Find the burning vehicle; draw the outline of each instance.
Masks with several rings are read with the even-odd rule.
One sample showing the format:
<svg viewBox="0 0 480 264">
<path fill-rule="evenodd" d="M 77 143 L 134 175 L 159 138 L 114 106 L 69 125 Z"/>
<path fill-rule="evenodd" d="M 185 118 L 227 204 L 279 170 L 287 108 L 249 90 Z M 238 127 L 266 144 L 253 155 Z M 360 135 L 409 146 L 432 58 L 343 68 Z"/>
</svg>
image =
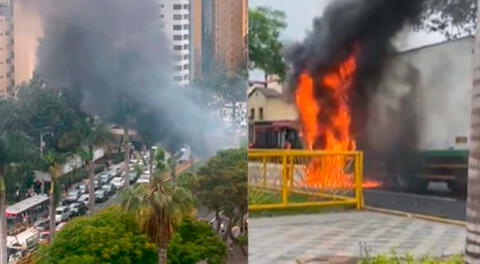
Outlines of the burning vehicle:
<svg viewBox="0 0 480 264">
<path fill-rule="evenodd" d="M 466 189 L 468 155 L 467 146 L 469 127 L 473 39 L 465 38 L 403 52 L 395 50 L 392 40 L 410 23 L 414 23 L 419 15 L 423 1 L 350 0 L 333 2 L 326 9 L 322 17 L 315 19 L 313 30 L 304 41 L 290 48 L 286 57 L 292 68 L 287 91 L 291 103 L 295 104 L 298 112 L 298 126 L 297 133 L 304 149 L 340 152 L 362 150 L 365 154 L 365 187 L 386 187 L 404 190 L 424 191 L 430 181 L 444 181 L 456 192 L 464 193 Z M 312 159 L 307 167 L 307 183 L 313 185 L 322 184 L 325 177 L 342 177 L 333 173 L 346 165 L 344 160 L 333 157 L 326 161 Z M 341 184 L 348 179 L 337 178 L 334 182 Z M 262 147 L 284 148 L 281 144 Z"/>
</svg>

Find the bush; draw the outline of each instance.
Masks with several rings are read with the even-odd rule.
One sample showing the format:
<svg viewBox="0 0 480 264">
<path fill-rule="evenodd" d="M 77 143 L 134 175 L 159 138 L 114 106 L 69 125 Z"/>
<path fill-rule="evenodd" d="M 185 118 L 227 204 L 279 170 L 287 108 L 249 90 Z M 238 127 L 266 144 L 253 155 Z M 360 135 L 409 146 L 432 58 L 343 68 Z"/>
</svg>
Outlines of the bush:
<svg viewBox="0 0 480 264">
<path fill-rule="evenodd" d="M 448 259 L 439 260 L 439 259 L 428 258 L 428 257 L 420 259 L 415 259 L 410 255 L 402 257 L 398 256 L 394 251 L 389 254 L 385 255 L 381 255 L 373 257 L 366 257 L 362 260 L 357 263 L 360 264 L 463 264 L 464 262 L 462 256 L 455 256 Z"/>
</svg>

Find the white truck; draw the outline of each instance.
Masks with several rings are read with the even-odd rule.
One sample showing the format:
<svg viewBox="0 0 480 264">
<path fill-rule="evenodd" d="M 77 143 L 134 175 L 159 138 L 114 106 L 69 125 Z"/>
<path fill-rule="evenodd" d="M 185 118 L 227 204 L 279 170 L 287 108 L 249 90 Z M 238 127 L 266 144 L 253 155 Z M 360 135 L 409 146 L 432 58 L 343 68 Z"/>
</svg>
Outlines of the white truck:
<svg viewBox="0 0 480 264">
<path fill-rule="evenodd" d="M 471 110 L 471 93 L 473 82 L 473 53 L 474 41 L 473 37 L 466 37 L 399 53 L 393 56 L 386 66 L 384 75 L 376 94 L 370 104 L 368 125 L 369 144 L 373 150 L 386 153 L 394 153 L 387 163 L 388 178 L 399 188 L 407 188 L 422 191 L 430 181 L 442 181 L 447 183 L 451 190 L 465 194 L 466 189 L 468 166 L 468 144 Z"/>
</svg>

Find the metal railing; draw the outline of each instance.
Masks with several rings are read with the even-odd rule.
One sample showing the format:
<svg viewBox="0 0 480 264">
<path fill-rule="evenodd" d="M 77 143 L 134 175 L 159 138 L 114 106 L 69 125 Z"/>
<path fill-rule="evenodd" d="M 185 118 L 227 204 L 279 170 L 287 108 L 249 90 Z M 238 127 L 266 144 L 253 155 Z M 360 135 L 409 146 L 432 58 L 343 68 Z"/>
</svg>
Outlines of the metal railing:
<svg viewBox="0 0 480 264">
<path fill-rule="evenodd" d="M 295 150 L 248 150 L 249 207 L 250 211 L 297 208 L 350 206 L 360 209 L 364 206 L 362 183 L 363 185 L 363 153 L 358 151 L 345 151 L 339 152 Z"/>
</svg>

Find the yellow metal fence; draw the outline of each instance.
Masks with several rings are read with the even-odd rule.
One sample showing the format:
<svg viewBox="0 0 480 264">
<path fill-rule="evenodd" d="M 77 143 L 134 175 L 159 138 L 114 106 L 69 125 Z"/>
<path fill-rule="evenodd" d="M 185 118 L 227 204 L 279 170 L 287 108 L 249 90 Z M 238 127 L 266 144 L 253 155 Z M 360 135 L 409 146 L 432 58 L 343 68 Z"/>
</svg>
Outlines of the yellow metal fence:
<svg viewBox="0 0 480 264">
<path fill-rule="evenodd" d="M 249 211 L 296 208 L 342 206 L 353 206 L 359 209 L 364 206 L 362 185 L 363 179 L 363 153 L 356 151 L 339 152 L 292 150 L 250 150 L 248 154 L 249 202 Z"/>
</svg>

